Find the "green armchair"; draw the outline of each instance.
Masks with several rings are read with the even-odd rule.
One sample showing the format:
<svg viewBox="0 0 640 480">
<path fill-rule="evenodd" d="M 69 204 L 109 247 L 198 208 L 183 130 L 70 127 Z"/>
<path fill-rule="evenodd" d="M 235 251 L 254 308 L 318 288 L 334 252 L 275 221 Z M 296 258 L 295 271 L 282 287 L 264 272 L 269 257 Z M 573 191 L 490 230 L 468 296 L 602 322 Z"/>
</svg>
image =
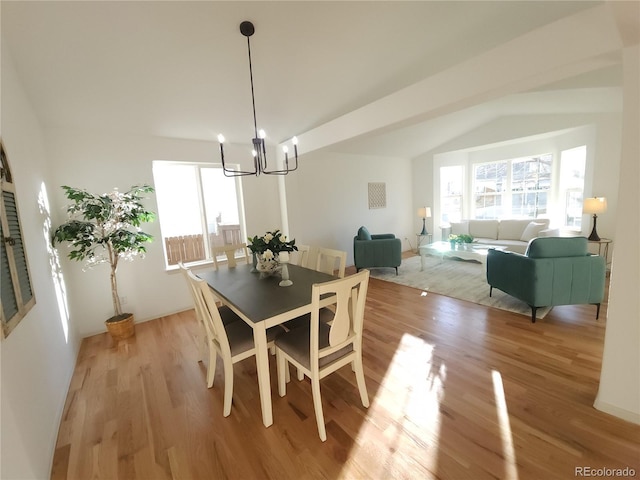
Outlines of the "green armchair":
<svg viewBox="0 0 640 480">
<path fill-rule="evenodd" d="M 398 268 L 401 264 L 401 240 L 393 234 L 370 234 L 366 227 L 362 226 L 358 231 L 358 233 L 354 238 L 354 262 L 357 271 L 364 268 L 382 268 L 386 267 L 395 268 L 398 275 Z"/>
<path fill-rule="evenodd" d="M 597 305 L 596 320 L 599 316 L 600 304 L 604 298 L 606 269 L 604 257 L 588 253 L 588 240 L 584 237 L 539 237 L 531 241 L 524 255 L 513 252 L 490 249 L 487 256 L 486 271 L 487 281 L 490 286 L 490 297 L 494 287 L 528 304 L 532 311 L 532 322 L 536 321 L 536 308 L 541 307 L 578 304 L 593 304 Z"/>
</svg>

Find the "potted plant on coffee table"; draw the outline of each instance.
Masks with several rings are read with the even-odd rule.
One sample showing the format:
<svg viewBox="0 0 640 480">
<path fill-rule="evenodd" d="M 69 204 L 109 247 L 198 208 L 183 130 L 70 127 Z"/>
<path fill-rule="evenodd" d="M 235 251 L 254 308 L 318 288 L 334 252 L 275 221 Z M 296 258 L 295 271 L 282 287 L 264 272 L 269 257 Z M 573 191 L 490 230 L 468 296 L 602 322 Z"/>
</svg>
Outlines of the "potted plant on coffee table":
<svg viewBox="0 0 640 480">
<path fill-rule="evenodd" d="M 467 248 L 474 241 L 474 237 L 470 235 L 466 234 L 450 234 L 449 237 L 450 245 L 453 250 L 456 246 L 460 248 Z"/>
<path fill-rule="evenodd" d="M 129 191 L 122 193 L 115 189 L 108 193 L 96 195 L 81 189 L 63 186 L 66 197 L 73 202 L 67 208 L 69 220 L 57 228 L 52 237 L 52 245 L 63 242 L 69 242 L 71 250 L 67 255 L 71 260 L 84 261 L 88 268 L 107 262 L 110 267 L 110 281 L 114 315 L 105 322 L 109 332 L 116 341 L 134 335 L 133 314 L 123 313 L 119 296 L 116 274 L 120 259 L 131 260 L 146 253 L 145 244 L 151 241 L 153 237 L 140 229 L 141 224 L 155 220 L 155 214 L 143 206 L 143 194 L 153 192 L 153 187 L 146 185 L 132 187 Z"/>
</svg>

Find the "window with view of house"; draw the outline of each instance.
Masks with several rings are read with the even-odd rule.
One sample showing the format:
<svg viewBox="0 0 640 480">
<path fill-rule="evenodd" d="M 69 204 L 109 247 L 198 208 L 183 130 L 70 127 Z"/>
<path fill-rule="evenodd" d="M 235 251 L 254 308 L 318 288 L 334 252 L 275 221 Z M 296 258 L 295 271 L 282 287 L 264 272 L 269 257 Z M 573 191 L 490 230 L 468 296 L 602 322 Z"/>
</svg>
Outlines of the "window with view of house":
<svg viewBox="0 0 640 480">
<path fill-rule="evenodd" d="M 436 200 L 436 207 L 442 225 L 468 218 L 483 219 L 527 218 L 550 218 L 554 228 L 581 230 L 582 208 L 588 159 L 587 144 L 551 153 L 485 161 L 474 161 L 467 155 L 460 155 L 444 158 L 434 171 L 436 185 L 440 188 Z"/>
<path fill-rule="evenodd" d="M 586 159 L 586 146 L 582 146 L 562 151 L 560 158 L 560 167 L 559 198 L 563 200 L 562 210 L 563 218 L 563 226 L 570 227 L 578 230 L 581 228 L 584 184 L 585 179 Z"/>
<path fill-rule="evenodd" d="M 212 247 L 228 244 L 242 243 L 246 237 L 243 230 L 241 191 L 239 179 L 225 177 L 221 167 L 213 164 L 153 161 L 153 171 L 159 217 L 167 267 L 175 266 L 179 262 L 188 263 L 212 261 Z"/>
<path fill-rule="evenodd" d="M 0 255 L 1 313 L 2 331 L 3 337 L 7 337 L 35 304 L 35 298 L 32 286 L 20 221 L 14 183 L 4 149 L 0 142 L 0 181 L 2 188 L 2 194 L 0 201 L 1 220 L 0 225 Z"/>
<path fill-rule="evenodd" d="M 502 161 L 475 165 L 473 169 L 473 213 L 474 218 L 497 218 L 503 213 L 504 193 L 507 187 L 508 177 L 508 162 Z"/>
<path fill-rule="evenodd" d="M 473 201 L 472 210 L 474 218 L 492 219 L 514 217 L 512 218 L 527 217 L 536 218 L 547 214 L 552 173 L 552 163 L 553 157 L 550 153 L 542 155 L 503 161 L 492 162 L 473 165 Z"/>
<path fill-rule="evenodd" d="M 463 205 L 464 167 L 459 164 L 454 166 L 444 166 L 440 168 L 440 219 L 442 224 L 447 224 L 450 222 L 458 222 L 462 220 L 463 214 Z"/>
</svg>

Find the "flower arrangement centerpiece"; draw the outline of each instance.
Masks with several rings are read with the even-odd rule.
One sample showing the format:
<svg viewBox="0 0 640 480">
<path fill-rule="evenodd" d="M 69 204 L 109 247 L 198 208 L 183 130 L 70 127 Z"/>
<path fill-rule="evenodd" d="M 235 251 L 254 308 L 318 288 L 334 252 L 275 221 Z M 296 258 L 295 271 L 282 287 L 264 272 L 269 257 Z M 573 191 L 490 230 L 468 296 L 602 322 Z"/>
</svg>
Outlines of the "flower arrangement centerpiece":
<svg viewBox="0 0 640 480">
<path fill-rule="evenodd" d="M 459 247 L 466 246 L 474 241 L 474 237 L 472 235 L 464 234 L 450 234 L 449 239 L 452 249 L 457 246 Z"/>
<path fill-rule="evenodd" d="M 281 252 L 288 252 L 297 251 L 298 249 L 295 245 L 295 239 L 288 240 L 278 229 L 266 232 L 263 236 L 248 237 L 248 249 L 252 252 L 254 259 L 254 268 L 259 271 L 267 273 L 275 273 L 278 267 L 278 257 Z"/>
</svg>

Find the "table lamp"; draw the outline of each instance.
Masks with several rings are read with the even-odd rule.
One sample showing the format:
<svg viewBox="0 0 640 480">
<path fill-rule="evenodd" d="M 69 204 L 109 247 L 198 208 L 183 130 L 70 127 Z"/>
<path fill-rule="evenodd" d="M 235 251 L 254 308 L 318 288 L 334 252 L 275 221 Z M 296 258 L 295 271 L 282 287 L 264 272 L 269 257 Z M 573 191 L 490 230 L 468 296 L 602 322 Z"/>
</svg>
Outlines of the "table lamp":
<svg viewBox="0 0 640 480">
<path fill-rule="evenodd" d="M 606 198 L 602 197 L 592 197 L 584 199 L 583 207 L 583 214 L 593 214 L 593 227 L 591 233 L 588 238 L 588 240 L 593 241 L 600 241 L 600 237 L 598 236 L 596 228 L 597 218 L 597 214 L 600 214 L 606 211 L 607 205 Z"/>
<path fill-rule="evenodd" d="M 431 211 L 430 207 L 422 207 L 418 209 L 418 216 L 422 218 L 423 220 L 423 225 L 422 230 L 419 235 L 428 235 L 428 233 L 426 229 L 426 218 L 431 217 Z"/>
</svg>

